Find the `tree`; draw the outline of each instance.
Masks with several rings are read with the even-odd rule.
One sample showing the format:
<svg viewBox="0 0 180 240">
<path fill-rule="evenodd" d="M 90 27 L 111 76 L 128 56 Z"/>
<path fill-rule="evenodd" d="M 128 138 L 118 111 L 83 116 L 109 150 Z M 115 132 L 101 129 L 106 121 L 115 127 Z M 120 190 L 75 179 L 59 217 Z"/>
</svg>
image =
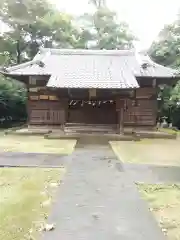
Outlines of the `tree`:
<svg viewBox="0 0 180 240">
<path fill-rule="evenodd" d="M 86 14 L 81 19 L 84 23 L 80 26 L 77 21 L 74 20 L 72 16 L 58 11 L 46 0 L 16 0 L 18 1 L 10 0 L 5 0 L 0 2 L 0 20 L 4 22 L 8 27 L 8 31 L 1 36 L 0 37 L 0 51 L 1 53 L 0 60 L 7 64 L 11 63 L 12 64 L 18 63 L 32 59 L 38 50 L 39 46 L 63 48 L 88 48 L 93 46 L 98 49 L 118 49 L 131 48 L 133 45 L 133 40 L 134 38 L 129 30 L 128 26 L 124 23 L 118 23 L 118 21 L 115 13 L 109 10 L 106 6 L 105 0 L 94 0 L 90 2 L 94 5 L 96 9 L 94 15 Z"/>
<path fill-rule="evenodd" d="M 33 29 L 34 29 L 34 25 L 47 13 L 50 8 L 45 0 L 31 1 L 33 0 L 20 0 L 16 1 L 12 0 L 5 0 L 0 3 L 0 20 L 4 22 L 9 29 L 9 30 L 10 31 L 6 32 L 5 37 L 6 41 L 10 41 L 13 43 L 14 49 L 15 55 L 14 53 L 12 54 L 12 58 L 14 58 L 14 54 L 16 57 L 16 63 L 20 63 L 22 59 L 21 60 L 23 53 L 25 56 L 25 50 L 28 44 L 29 48 L 31 48 L 36 42 Z"/>
<path fill-rule="evenodd" d="M 0 81 L 0 127 L 9 124 L 9 123 L 21 121 L 26 119 L 26 89 L 24 85 L 14 80 L 8 79 L 10 80 L 8 80 L 1 76 Z"/>
<path fill-rule="evenodd" d="M 9 65 L 11 63 L 16 62 L 14 58 L 14 57 L 16 54 L 16 47 L 15 47 L 13 39 L 10 39 L 8 35 L 7 37 L 6 34 L 2 34 L 4 35 L 0 36 L 0 66 L 3 65 Z"/>
<path fill-rule="evenodd" d="M 97 8 L 101 8 L 106 6 L 106 0 L 90 0 L 89 3 L 92 4 Z"/>
<path fill-rule="evenodd" d="M 4 55 L 8 54 L 13 63 L 19 63 L 31 59 L 37 53 L 39 46 L 52 47 L 54 46 L 64 48 L 74 47 L 80 34 L 77 29 L 75 25 L 73 25 L 71 16 L 67 14 L 59 12 L 45 0 L 20 0 L 16 1 L 12 0 L 6 0 L 0 3 L 0 20 L 4 22 L 9 28 L 8 32 L 4 33 L 0 40 L 0 45 L 2 45 L 1 51 L 3 54 L 2 48 L 4 48 Z M 11 47 L 7 45 L 11 42 Z"/>
<path fill-rule="evenodd" d="M 157 40 L 153 43 L 149 51 L 150 54 L 153 59 L 157 62 L 166 66 L 170 66 L 175 68 L 180 69 L 180 15 L 179 13 L 177 20 L 175 21 L 171 24 L 165 26 L 160 33 Z"/>
<path fill-rule="evenodd" d="M 160 33 L 157 40 L 153 43 L 149 51 L 149 53 L 151 56 L 157 63 L 177 69 L 180 71 L 180 15 L 179 13 L 177 20 L 176 20 L 171 24 L 165 26 Z M 173 124 L 175 125 L 179 127 L 180 127 L 180 81 L 175 88 L 171 88 L 167 87 L 164 90 L 161 94 L 162 103 L 161 106 L 161 116 L 167 116 L 169 121 L 174 123 Z"/>
<path fill-rule="evenodd" d="M 96 8 L 95 12 L 92 14 L 84 14 L 80 19 L 82 23 L 82 27 L 88 32 L 89 32 L 91 36 L 90 41 L 89 48 L 102 49 L 129 49 L 133 48 L 133 42 L 135 38 L 129 29 L 128 25 L 126 23 L 122 22 L 119 23 L 117 17 L 116 13 L 107 8 L 104 1 L 90 1 L 95 4 Z"/>
</svg>

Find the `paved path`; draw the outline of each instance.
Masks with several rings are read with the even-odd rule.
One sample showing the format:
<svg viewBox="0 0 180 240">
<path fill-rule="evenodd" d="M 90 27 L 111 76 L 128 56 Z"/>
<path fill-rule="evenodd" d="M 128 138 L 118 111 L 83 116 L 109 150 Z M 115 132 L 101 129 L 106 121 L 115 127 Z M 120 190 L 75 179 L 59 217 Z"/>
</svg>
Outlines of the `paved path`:
<svg viewBox="0 0 180 240">
<path fill-rule="evenodd" d="M 140 164 L 126 163 L 122 164 L 120 161 L 115 165 L 120 169 L 124 169 L 128 174 L 132 181 L 137 182 L 150 184 L 167 183 L 180 183 L 180 167 L 176 166 L 159 166 L 144 164 Z M 72 156 L 70 155 L 49 154 L 35 153 L 23 153 L 7 152 L 5 153 L 0 153 L 0 167 L 39 167 L 46 168 L 48 167 L 53 168 L 57 168 L 66 166 L 71 160 Z M 79 149 L 82 149 L 81 145 Z M 111 156 L 114 157 L 114 155 Z"/>
<path fill-rule="evenodd" d="M 0 153 L 0 167 L 59 167 L 64 166 L 70 162 L 71 156 L 69 155 L 70 156 L 55 154 L 51 154 L 31 153 L 22 153 L 8 152 L 6 153 Z"/>
<path fill-rule="evenodd" d="M 49 223 L 55 223 L 56 227 L 54 231 L 46 232 L 43 237 L 44 240 L 90 240 L 94 239 L 103 240 L 146 240 L 161 240 L 165 239 L 164 235 L 156 223 L 154 218 L 148 209 L 147 203 L 141 199 L 135 184 L 131 180 L 126 172 L 124 172 L 120 163 L 115 157 L 109 146 L 102 146 L 97 148 L 76 149 L 72 155 L 72 159 L 63 183 L 60 187 L 56 202 L 54 204 L 52 213 L 48 219 Z"/>
<path fill-rule="evenodd" d="M 142 200 L 134 182 L 151 183 L 173 183 L 180 182 L 180 167 L 167 167 L 150 165 L 121 163 L 116 157 L 106 142 L 101 146 L 85 145 L 82 143 L 77 145 L 73 154 L 69 156 L 62 156 L 55 154 L 17 153 L 0 153 L 0 167 L 59 167 L 68 165 L 67 168 L 68 171 L 63 182 L 60 187 L 53 209 L 52 213 L 48 219 L 49 223 L 56 223 L 55 231 L 44 233 L 43 240 L 57 239 L 70 240 L 106 239 L 139 240 L 163 240 L 165 238 L 151 213 L 149 212 L 147 203 Z"/>
</svg>

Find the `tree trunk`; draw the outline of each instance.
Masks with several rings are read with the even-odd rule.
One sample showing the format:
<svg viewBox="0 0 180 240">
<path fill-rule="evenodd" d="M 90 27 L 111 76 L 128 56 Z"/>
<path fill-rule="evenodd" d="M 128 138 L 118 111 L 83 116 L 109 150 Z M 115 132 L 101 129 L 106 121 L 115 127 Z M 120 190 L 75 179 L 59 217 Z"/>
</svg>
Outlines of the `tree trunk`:
<svg viewBox="0 0 180 240">
<path fill-rule="evenodd" d="M 20 40 L 17 40 L 16 48 L 17 56 L 17 64 L 20 64 L 21 62 L 21 55 L 20 44 Z"/>
</svg>

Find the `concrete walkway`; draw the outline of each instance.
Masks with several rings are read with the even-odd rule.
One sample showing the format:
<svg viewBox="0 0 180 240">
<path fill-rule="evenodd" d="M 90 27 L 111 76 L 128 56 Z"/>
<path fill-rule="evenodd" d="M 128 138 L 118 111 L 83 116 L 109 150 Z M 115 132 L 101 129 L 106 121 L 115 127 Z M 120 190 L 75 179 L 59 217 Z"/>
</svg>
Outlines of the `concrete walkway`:
<svg viewBox="0 0 180 240">
<path fill-rule="evenodd" d="M 90 240 L 94 239 L 101 240 L 153 240 L 163 240 L 165 238 L 161 230 L 158 226 L 152 214 L 149 212 L 147 203 L 142 200 L 135 185 L 120 163 L 116 158 L 114 154 L 108 145 L 98 146 L 77 148 L 71 156 L 71 162 L 69 165 L 68 171 L 62 184 L 59 189 L 58 195 L 53 207 L 53 211 L 48 220 L 49 223 L 55 223 L 56 227 L 54 231 L 44 233 L 43 240 Z"/>
<path fill-rule="evenodd" d="M 165 183 L 163 184 L 174 183 L 180 183 L 180 167 L 176 166 L 160 166 L 144 164 L 122 163 L 119 160 L 116 164 L 116 167 L 126 172 L 129 176 L 133 182 L 137 182 L 151 184 L 158 184 Z M 32 168 L 34 167 L 49 168 L 53 168 L 66 167 L 70 163 L 72 159 L 72 155 L 47 154 L 37 153 L 25 153 L 9 152 L 4 153 L 0 153 L 0 167 L 28 167 Z M 114 158 L 114 155 L 111 156 Z"/>
<path fill-rule="evenodd" d="M 0 153 L 0 167 L 44 167 L 51 167 L 49 168 L 55 167 L 59 167 L 66 166 L 66 164 L 68 164 L 71 159 L 71 156 L 69 155 L 50 154 L 34 153 L 19 153 L 11 152 L 8 152 L 4 153 Z"/>
</svg>

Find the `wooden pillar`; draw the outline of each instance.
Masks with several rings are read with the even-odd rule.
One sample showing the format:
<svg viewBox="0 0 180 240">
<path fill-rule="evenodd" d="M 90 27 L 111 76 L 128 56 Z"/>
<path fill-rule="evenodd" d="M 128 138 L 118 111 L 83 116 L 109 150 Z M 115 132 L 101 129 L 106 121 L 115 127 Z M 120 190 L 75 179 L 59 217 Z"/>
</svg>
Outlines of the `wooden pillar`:
<svg viewBox="0 0 180 240">
<path fill-rule="evenodd" d="M 119 124 L 119 130 L 120 134 L 123 133 L 124 133 L 124 106 L 121 106 L 120 113 L 119 111 L 120 117 L 120 118 L 119 121 L 120 119 Z"/>
<path fill-rule="evenodd" d="M 158 124 L 160 121 L 159 117 L 158 114 L 159 116 L 158 107 L 158 86 L 157 81 L 155 78 L 153 81 L 153 87 L 155 90 L 155 95 L 153 99 L 155 101 L 156 101 L 154 105 L 155 105 L 154 114 L 155 114 L 154 119 L 154 124 L 156 130 L 158 128 Z"/>
<path fill-rule="evenodd" d="M 153 88 L 156 88 L 157 83 L 156 79 L 153 79 L 152 84 Z"/>
<path fill-rule="evenodd" d="M 60 118 L 61 129 L 64 130 L 66 123 L 68 119 L 67 120 L 68 114 L 68 99 L 64 98 L 62 98 L 61 100 L 60 98 L 60 103 L 61 107 L 60 114 L 61 115 Z"/>
<path fill-rule="evenodd" d="M 27 91 L 27 99 L 26 104 L 27 118 L 27 123 L 29 128 L 30 122 L 30 116 L 31 112 L 29 111 L 31 111 L 30 106 L 30 101 L 29 97 L 30 99 L 29 92 L 29 79 L 28 77 L 28 81 L 26 85 Z"/>
<path fill-rule="evenodd" d="M 33 92 L 32 93 L 32 89 L 36 89 L 37 86 L 36 81 L 36 77 L 33 77 L 29 76 L 28 79 L 26 86 L 27 88 L 27 100 L 26 104 L 27 114 L 27 120 L 28 128 L 32 123 L 33 122 L 32 115 L 33 107 L 34 107 L 32 103 L 34 101 L 38 100 L 38 98 L 36 92 L 37 91 Z"/>
<path fill-rule="evenodd" d="M 137 109 L 136 109 L 138 105 L 137 96 L 137 90 L 134 90 L 133 93 L 133 109 L 134 121 L 134 125 L 132 131 L 135 132 L 136 132 L 137 122 L 138 124 L 137 113 Z"/>
<path fill-rule="evenodd" d="M 124 99 L 117 98 L 116 101 L 116 110 L 118 113 L 118 131 L 120 134 L 124 133 Z"/>
</svg>

